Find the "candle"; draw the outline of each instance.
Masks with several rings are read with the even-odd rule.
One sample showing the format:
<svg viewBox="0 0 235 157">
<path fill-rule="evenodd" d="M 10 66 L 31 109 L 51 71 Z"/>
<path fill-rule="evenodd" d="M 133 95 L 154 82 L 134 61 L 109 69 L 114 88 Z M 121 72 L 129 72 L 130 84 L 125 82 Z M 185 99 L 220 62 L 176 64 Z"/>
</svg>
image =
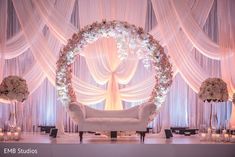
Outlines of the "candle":
<svg viewBox="0 0 235 157">
<path fill-rule="evenodd" d="M 212 135 L 212 141 L 215 141 L 216 139 L 216 134 L 214 132 Z"/>
<path fill-rule="evenodd" d="M 14 140 L 19 140 L 19 134 L 20 133 L 16 132 L 12 135 L 14 135 Z"/>
<path fill-rule="evenodd" d="M 16 133 L 17 131 L 19 135 L 18 135 L 20 139 L 21 134 L 21 130 L 22 131 L 20 127 L 17 127 L 16 129 Z"/>
<path fill-rule="evenodd" d="M 201 133 L 200 140 L 202 141 L 206 140 L 206 133 Z"/>
<path fill-rule="evenodd" d="M 219 142 L 220 142 L 220 134 L 216 134 L 216 141 Z"/>
<path fill-rule="evenodd" d="M 201 137 L 204 137 L 205 139 L 206 135 L 205 133 L 201 133 Z"/>
<path fill-rule="evenodd" d="M 231 140 L 231 142 L 235 142 L 235 135 L 232 135 L 231 138 L 230 142 Z"/>
<path fill-rule="evenodd" d="M 224 134 L 224 140 L 225 142 L 229 142 L 229 134 Z"/>
<path fill-rule="evenodd" d="M 0 141 L 3 141 L 4 139 L 4 133 L 0 132 Z"/>
<path fill-rule="evenodd" d="M 225 129 L 221 132 L 224 134 L 228 133 L 227 132 Z"/>
<path fill-rule="evenodd" d="M 207 131 L 208 131 L 208 134 L 211 134 L 211 129 L 209 127 Z"/>
<path fill-rule="evenodd" d="M 21 132 L 21 128 L 19 127 L 17 127 L 16 130 L 19 134 Z"/>
</svg>

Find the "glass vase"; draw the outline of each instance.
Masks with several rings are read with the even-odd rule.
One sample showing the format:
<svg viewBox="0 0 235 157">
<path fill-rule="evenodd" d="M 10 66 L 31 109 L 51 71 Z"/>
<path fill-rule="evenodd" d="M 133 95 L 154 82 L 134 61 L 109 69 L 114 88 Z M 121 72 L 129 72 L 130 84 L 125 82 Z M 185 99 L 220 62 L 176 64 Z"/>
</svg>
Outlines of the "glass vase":
<svg viewBox="0 0 235 157">
<path fill-rule="evenodd" d="M 216 110 L 214 106 L 213 107 L 213 103 L 211 103 L 210 116 L 210 128 L 214 131 L 215 131 L 219 128 L 218 123 L 218 118 Z"/>
<path fill-rule="evenodd" d="M 8 122 L 8 127 L 9 131 L 13 131 L 16 127 L 17 123 L 16 122 L 16 102 L 14 101 L 12 101 L 10 105 L 10 110 Z"/>
<path fill-rule="evenodd" d="M 211 126 L 212 130 L 216 131 L 218 128 L 218 118 L 216 113 L 215 112 L 212 116 L 211 122 Z"/>
</svg>

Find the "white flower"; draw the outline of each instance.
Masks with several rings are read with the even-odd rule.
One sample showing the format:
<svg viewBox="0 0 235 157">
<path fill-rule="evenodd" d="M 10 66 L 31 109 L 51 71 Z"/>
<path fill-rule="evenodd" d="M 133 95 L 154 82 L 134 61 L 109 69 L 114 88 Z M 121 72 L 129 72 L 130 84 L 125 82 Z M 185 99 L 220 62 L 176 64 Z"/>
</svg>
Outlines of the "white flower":
<svg viewBox="0 0 235 157">
<path fill-rule="evenodd" d="M 233 98 L 232 101 L 234 105 L 235 103 L 235 93 L 233 93 Z"/>
<path fill-rule="evenodd" d="M 22 102 L 28 97 L 29 93 L 27 85 L 25 80 L 21 78 L 18 76 L 9 76 L 5 78 L 4 78 L 0 86 L 0 98 L 8 100 L 16 100 Z"/>
<path fill-rule="evenodd" d="M 209 101 L 213 100 L 214 101 L 227 101 L 228 99 L 228 94 L 227 85 L 222 79 L 218 78 L 207 78 L 202 84 L 200 88 L 199 94 L 199 98 L 204 101 Z"/>
</svg>

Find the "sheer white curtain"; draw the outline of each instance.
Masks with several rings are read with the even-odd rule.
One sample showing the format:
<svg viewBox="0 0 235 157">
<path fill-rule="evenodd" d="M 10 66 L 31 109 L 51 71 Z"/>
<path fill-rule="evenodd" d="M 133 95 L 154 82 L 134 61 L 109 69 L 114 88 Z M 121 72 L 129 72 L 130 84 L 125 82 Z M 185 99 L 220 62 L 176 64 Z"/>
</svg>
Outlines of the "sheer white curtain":
<svg viewBox="0 0 235 157">
<path fill-rule="evenodd" d="M 0 31 L 0 53 L 1 51 L 0 56 L 0 80 L 2 80 L 3 76 L 4 61 L 5 55 L 4 56 L 4 51 L 6 47 L 7 35 L 7 5 L 8 7 L 7 2 L 7 0 L 2 0 L 4 1 L 0 1 L 0 13 L 2 17 L 1 16 Z"/>
<path fill-rule="evenodd" d="M 189 40 L 191 41 L 195 48 L 196 48 L 203 54 L 210 58 L 215 59 L 220 59 L 221 54 L 220 53 L 219 49 L 219 45 L 212 41 L 205 33 L 200 25 L 203 25 L 203 21 L 205 21 L 205 19 L 197 19 L 202 21 L 200 22 L 196 21 L 191 13 L 190 9 L 187 5 L 186 0 L 176 1 L 171 0 L 172 5 L 172 9 L 174 9 L 176 17 L 177 18 L 179 22 L 181 27 Z M 208 8 L 205 13 L 200 13 L 203 14 L 208 15 L 209 13 L 211 4 L 213 4 L 214 0 L 207 0 L 203 2 L 205 6 L 201 6 L 202 8 L 206 6 L 208 7 Z"/>
<path fill-rule="evenodd" d="M 155 0 L 157 1 L 151 1 L 153 2 L 153 6 L 160 29 L 162 36 L 167 39 L 167 44 L 166 44 L 169 54 L 171 57 L 174 64 L 178 69 L 182 76 L 185 80 L 190 86 L 190 87 L 198 93 L 200 85 L 206 78 L 210 77 L 207 74 L 190 54 L 190 50 L 191 51 L 193 46 L 190 41 L 186 38 L 185 34 L 175 26 L 179 25 L 173 8 L 173 4 L 171 4 L 171 1 L 159 0 Z"/>
<path fill-rule="evenodd" d="M 228 84 L 228 88 L 231 98 L 233 93 L 235 93 L 235 71 L 233 67 L 235 66 L 235 22 L 234 17 L 235 13 L 234 9 L 235 5 L 235 2 L 231 0 L 226 0 L 222 2 L 218 0 L 218 8 L 217 6 L 218 12 L 218 31 L 220 50 L 222 55 L 221 60 L 221 65 L 222 77 L 226 82 Z M 235 127 L 235 107 L 233 104 L 232 118 L 231 122 L 233 127 Z"/>
<path fill-rule="evenodd" d="M 222 71 L 222 76 L 230 86 L 230 95 L 234 90 L 234 76 L 230 67 L 233 63 L 234 45 L 232 41 L 234 41 L 233 29 L 226 25 L 219 27 L 220 32 L 230 32 L 231 39 L 227 42 L 224 38 L 227 34 L 219 34 L 218 40 L 217 22 L 221 24 L 234 23 L 233 19 L 222 19 L 229 14 L 235 14 L 231 8 L 233 5 L 233 1 L 219 1 L 219 5 L 215 5 L 217 1 L 208 0 L 206 1 L 197 0 L 193 1 L 163 1 L 159 0 L 155 1 L 120 1 L 110 0 L 90 1 L 80 0 L 76 1 L 58 0 L 49 1 L 49 0 L 36 1 L 20 0 L 14 0 L 14 7 L 12 1 L 0 0 L 1 4 L 1 16 L 7 13 L 7 17 L 1 18 L 0 29 L 0 54 L 1 60 L 0 69 L 2 77 L 12 74 L 20 75 L 25 78 L 28 82 L 31 95 L 27 101 L 23 104 L 19 104 L 17 110 L 19 116 L 25 115 L 22 122 L 19 122 L 25 130 L 32 131 L 38 124 L 53 125 L 56 123 L 62 128 L 61 122 L 64 122 L 66 131 L 76 131 L 76 125 L 73 124 L 65 112 L 63 120 L 63 109 L 57 100 L 54 85 L 56 65 L 59 50 L 73 32 L 77 32 L 79 28 L 98 20 L 99 21 L 105 18 L 125 21 L 143 27 L 157 38 L 165 47 L 171 57 L 174 67 L 175 78 L 164 108 L 153 124 L 158 131 L 162 126 L 183 126 L 198 127 L 200 124 L 208 122 L 209 105 L 204 104 L 198 99 L 197 94 L 193 91 L 198 91 L 201 81 L 210 76 L 221 76 L 220 67 Z M 107 96 L 106 89 L 108 85 L 103 83 L 97 85 L 97 81 L 88 71 L 92 69 L 86 62 L 87 57 L 84 55 L 78 57 L 74 65 L 75 76 L 73 78 L 73 82 L 79 102 L 86 104 L 91 104 L 97 108 L 103 109 L 104 100 Z M 122 79 L 117 77 L 122 74 L 115 74 L 116 81 L 110 81 L 110 77 L 115 75 L 106 74 L 110 82 L 115 82 L 113 87 L 120 90 L 120 99 L 124 100 L 123 104 L 127 107 L 134 105 L 138 103 L 136 98 L 138 95 L 138 101 L 144 101 L 147 97 L 148 90 L 151 91 L 153 85 L 152 80 L 152 72 L 144 70 L 142 64 L 133 60 L 136 65 L 129 77 L 133 74 L 133 78 L 121 85 Z M 231 110 L 231 104 L 219 104 L 215 107 L 220 117 L 221 124 L 225 119 L 229 119 Z M 106 57 L 102 56 L 103 61 L 109 54 L 105 42 L 94 48 L 88 47 L 89 51 L 86 56 L 97 56 L 96 52 L 101 49 L 108 53 Z M 1 127 L 8 117 L 8 105 L 1 103 L 0 109 Z M 218 51 L 218 45 L 223 45 L 223 56 Z M 218 6 L 218 13 L 221 18 L 217 21 L 217 13 L 216 6 Z M 223 7 L 228 7 L 227 12 L 221 12 Z M 125 64 L 120 64 L 120 68 L 116 67 L 118 71 L 122 69 Z M 110 60 L 107 59 L 106 68 Z M 222 62 L 218 61 L 222 56 Z M 119 80 L 120 86 L 116 86 Z M 142 76 L 150 77 L 147 79 Z"/>
<path fill-rule="evenodd" d="M 212 55 L 201 53 L 201 50 L 197 48 L 192 40 L 186 40 L 191 38 L 187 35 L 183 34 L 187 31 L 192 31 L 190 30 L 184 29 L 181 32 L 181 37 L 176 34 L 171 35 L 171 40 L 175 39 L 174 42 L 167 42 L 166 45 L 173 60 L 182 59 L 183 55 L 188 55 L 195 61 L 185 64 L 179 63 L 178 69 L 180 73 L 183 78 L 189 85 L 192 89 L 185 85 L 184 80 L 182 83 L 182 79 L 179 75 L 175 78 L 166 103 L 168 105 L 165 110 L 161 113 L 163 117 L 161 120 L 165 117 L 169 117 L 164 121 L 163 127 L 176 126 L 182 126 L 199 127 L 200 124 L 208 124 L 208 117 L 210 110 L 208 104 L 204 104 L 199 100 L 197 94 L 191 90 L 197 91 L 200 85 L 200 82 L 209 76 L 216 77 L 221 77 L 220 66 L 220 62 L 215 60 L 210 59 L 207 57 L 214 58 Z M 174 11 L 169 11 L 169 9 L 176 5 L 176 2 L 170 1 L 167 4 L 166 1 L 156 0 L 158 1 L 153 1 L 153 8 L 155 5 L 155 11 L 158 22 L 158 26 L 163 28 L 158 30 L 163 34 L 167 35 L 167 31 L 175 29 L 176 32 L 178 27 L 174 28 L 169 26 L 180 25 L 181 29 L 184 23 L 181 21 L 177 24 L 173 23 L 178 21 L 173 19 L 177 19 L 184 20 L 190 16 L 190 12 L 187 12 L 186 16 L 176 16 L 176 8 L 172 9 Z M 217 6 L 216 0 L 211 10 L 208 18 L 204 17 L 199 23 L 204 35 L 208 36 L 207 38 L 211 43 L 215 43 L 218 39 L 217 26 Z M 231 108 L 231 103 L 222 103 L 214 105 L 219 118 L 219 125 L 224 125 L 225 120 L 229 120 L 230 116 Z M 191 74 L 188 78 L 189 69 L 193 69 L 195 75 Z M 192 44 L 189 48 L 183 49 L 182 44 L 188 45 Z M 181 92 L 183 93 L 178 93 L 177 90 L 178 90 L 177 86 L 180 82 Z M 180 107 L 182 112 L 173 112 Z M 199 73 L 205 73 L 207 74 L 207 76 L 199 75 Z M 180 53 L 181 56 L 174 55 L 173 53 Z M 185 69 L 185 65 L 189 67 L 188 71 Z M 176 44 L 178 41 L 184 41 L 184 42 Z M 197 19 L 195 13 L 193 18 Z M 204 22 L 203 21 L 207 22 L 203 28 Z M 199 66 L 198 71 L 195 65 Z M 195 49 L 192 51 L 192 45 Z M 160 20 L 164 20 L 161 24 Z M 173 45 L 174 49 L 170 49 Z M 183 5 L 186 5 L 185 1 Z M 190 28 L 195 28 L 193 27 L 187 27 Z M 207 3 L 203 3 L 206 4 L 211 5 Z M 170 21 L 170 16 L 172 18 Z M 167 22 L 169 24 L 166 26 Z M 210 50 L 211 54 L 213 52 Z M 190 83 L 195 83 L 194 85 Z M 163 17 L 167 15 L 167 17 Z M 174 118 L 171 116 L 175 116 Z M 197 76 L 204 76 L 200 77 Z"/>
<path fill-rule="evenodd" d="M 126 61 L 121 62 L 117 54 L 116 42 L 111 39 L 104 39 L 106 40 L 101 40 L 88 46 L 88 48 L 84 50 L 83 56 L 84 56 L 87 62 L 89 70 L 93 78 L 97 83 L 101 84 L 105 84 L 108 82 L 107 88 L 107 92 L 105 109 L 121 109 L 123 108 L 121 100 L 122 100 L 122 93 L 126 95 L 124 100 L 128 100 L 127 94 L 132 92 L 136 89 L 130 88 L 127 90 L 119 90 L 119 84 L 126 84 L 132 79 L 134 74 L 135 74 L 138 63 L 138 58 L 130 54 Z M 82 27 L 95 21 L 101 21 L 102 19 L 113 20 L 127 21 L 138 26 L 144 27 L 145 23 L 145 15 L 147 8 L 147 1 L 118 1 L 114 0 L 112 1 L 104 0 L 94 1 L 81 0 L 79 3 L 79 12 L 80 26 Z M 138 99 L 144 99 L 141 97 L 131 98 L 138 102 Z"/>
<path fill-rule="evenodd" d="M 122 62 L 118 57 L 117 53 L 116 42 L 114 39 L 100 39 L 95 43 L 90 45 L 84 49 L 84 53 L 83 54 L 85 58 L 89 71 L 93 78 L 94 78 L 95 82 L 101 85 L 104 85 L 108 83 L 106 93 L 106 102 L 105 109 L 123 109 L 123 108 L 120 95 L 119 87 L 119 83 L 126 84 L 132 79 L 134 74 L 135 74 L 138 63 L 138 59 L 136 56 L 128 57 L 127 60 Z"/>
<path fill-rule="evenodd" d="M 14 1 L 14 5 L 18 13 L 19 18 L 20 22 L 24 29 L 25 30 L 31 30 L 29 31 L 24 31 L 27 41 L 30 43 L 32 52 L 36 61 L 40 68 L 40 69 L 37 70 L 42 70 L 52 84 L 55 85 L 55 81 L 56 63 L 59 48 L 58 41 L 54 40 L 52 36 L 50 36 L 50 32 L 46 37 L 42 32 L 38 32 L 40 20 L 42 20 L 38 14 L 36 12 L 29 17 L 30 18 L 25 18 L 26 16 L 32 12 L 33 12 L 33 8 L 32 4 L 27 1 L 23 0 L 21 1 Z M 73 78 L 74 82 L 75 90 L 77 93 L 89 96 L 89 95 L 93 95 L 98 92 L 96 99 L 100 100 L 99 99 L 99 95 L 103 95 L 102 91 L 101 91 L 97 88 L 86 83 L 75 77 Z M 32 40 L 30 40 L 32 35 L 35 36 L 36 41 Z M 62 1 L 61 2 L 65 3 L 68 1 Z M 35 48 L 40 46 L 40 49 Z M 52 2 L 44 1 L 50 3 Z M 29 22 L 30 20 L 30 24 L 28 24 Z M 25 5 L 20 5 L 23 4 Z"/>
<path fill-rule="evenodd" d="M 36 3 L 38 9 L 41 14 L 42 18 L 36 13 L 31 15 L 28 19 L 24 18 L 31 12 L 33 12 L 33 6 L 27 1 L 23 0 L 21 1 L 13 1 L 21 24 L 23 26 L 22 29 L 26 30 L 26 29 L 31 31 L 24 31 L 26 38 L 26 40 L 30 43 L 31 49 L 36 61 L 52 84 L 54 84 L 55 72 L 55 67 L 56 57 L 52 52 L 57 50 L 55 46 L 50 46 L 50 44 L 56 45 L 53 41 L 49 40 L 45 41 L 45 37 L 43 36 L 42 32 L 38 31 L 40 23 L 40 20 L 44 20 L 45 23 L 49 21 L 45 18 L 46 14 L 43 14 L 43 9 L 48 12 L 48 17 L 52 13 L 57 13 L 52 9 L 51 13 L 44 3 L 48 4 L 50 7 L 49 1 L 42 2 L 42 6 Z M 104 91 L 98 89 L 93 86 L 87 84 L 76 78 L 74 78 L 74 83 L 75 87 L 79 87 L 80 88 L 75 88 L 76 92 L 80 94 L 94 95 L 94 91 L 97 95 L 96 100 L 92 102 L 82 99 L 80 99 L 82 103 L 86 102 L 88 104 L 94 103 L 100 101 L 104 100 Z M 52 21 L 51 23 L 56 23 L 54 24 L 48 24 L 48 27 L 54 30 L 59 31 L 55 33 L 59 35 L 60 27 L 57 28 L 56 26 L 60 26 L 57 19 L 57 23 Z M 136 3 L 139 5 L 133 6 L 134 10 L 146 10 L 145 5 L 140 5 L 140 3 Z M 136 16 L 136 14 L 130 14 L 128 18 L 133 21 L 135 20 L 139 22 L 140 20 L 136 20 L 136 18 L 133 18 L 133 15 Z M 36 36 L 35 39 L 37 42 L 30 40 L 32 35 Z M 112 2 L 113 7 L 119 7 L 117 10 L 122 8 L 118 5 L 114 5 Z M 111 80 L 113 86 L 107 87 L 115 87 L 115 81 Z M 125 82 L 120 77 L 119 75 L 119 82 Z M 89 88 L 93 90 L 92 92 L 88 92 Z M 40 46 L 41 50 L 35 48 Z M 48 55 L 45 57 L 44 52 Z M 70 28 L 71 26 L 69 25 L 66 27 Z M 52 30 L 52 34 L 56 36 Z M 119 104 L 119 108 L 115 109 L 121 109 Z M 127 7 L 131 6 L 130 3 Z M 124 72 L 127 74 L 129 72 Z M 143 19 L 145 19 L 143 15 Z M 113 90 L 112 88 L 109 89 Z M 108 8 L 110 7 L 105 7 Z M 121 72 L 116 72 L 119 73 Z M 96 88 L 96 93 L 95 91 Z M 118 93 L 120 92 L 115 92 Z"/>
</svg>

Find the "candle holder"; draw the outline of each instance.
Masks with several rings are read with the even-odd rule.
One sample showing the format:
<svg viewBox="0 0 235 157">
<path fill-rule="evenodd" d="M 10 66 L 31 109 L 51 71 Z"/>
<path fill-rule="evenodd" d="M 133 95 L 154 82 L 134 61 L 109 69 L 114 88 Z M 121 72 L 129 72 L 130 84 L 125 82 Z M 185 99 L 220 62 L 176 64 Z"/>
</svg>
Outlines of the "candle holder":
<svg viewBox="0 0 235 157">
<path fill-rule="evenodd" d="M 221 135 L 220 134 L 216 134 L 215 141 L 217 142 L 221 142 Z"/>
<path fill-rule="evenodd" d="M 12 133 L 11 132 L 7 132 L 5 138 L 6 141 L 8 141 L 12 139 Z"/>
<path fill-rule="evenodd" d="M 209 128 L 207 130 L 207 141 L 211 141 L 212 139 L 212 130 L 213 129 Z"/>
<path fill-rule="evenodd" d="M 230 142 L 235 143 L 235 135 L 231 135 Z"/>
<path fill-rule="evenodd" d="M 213 133 L 211 135 L 211 141 L 214 142 L 216 141 L 217 134 Z"/>
<path fill-rule="evenodd" d="M 200 133 L 200 141 L 206 141 L 207 139 L 207 134 L 205 133 Z"/>
<path fill-rule="evenodd" d="M 19 127 L 17 127 L 16 130 L 17 132 L 21 132 L 21 128 Z"/>
<path fill-rule="evenodd" d="M 200 124 L 199 131 L 199 135 L 200 141 L 206 141 L 207 139 L 207 134 L 206 125 L 204 124 Z"/>
<path fill-rule="evenodd" d="M 21 129 L 22 128 L 18 127 L 13 130 L 8 131 L 4 133 L 5 132 L 1 132 L 4 131 L 0 129 L 0 141 L 9 141 L 13 140 L 18 141 L 21 139 Z"/>
<path fill-rule="evenodd" d="M 224 142 L 229 142 L 230 140 L 229 134 L 225 133 L 227 134 L 224 134 Z"/>
<path fill-rule="evenodd" d="M 18 141 L 19 139 L 20 141 L 20 136 L 18 132 L 14 132 L 13 135 L 14 140 Z"/>
<path fill-rule="evenodd" d="M 230 131 L 228 131 L 224 129 L 223 131 L 222 129 L 222 141 L 225 142 L 230 142 Z"/>
</svg>

